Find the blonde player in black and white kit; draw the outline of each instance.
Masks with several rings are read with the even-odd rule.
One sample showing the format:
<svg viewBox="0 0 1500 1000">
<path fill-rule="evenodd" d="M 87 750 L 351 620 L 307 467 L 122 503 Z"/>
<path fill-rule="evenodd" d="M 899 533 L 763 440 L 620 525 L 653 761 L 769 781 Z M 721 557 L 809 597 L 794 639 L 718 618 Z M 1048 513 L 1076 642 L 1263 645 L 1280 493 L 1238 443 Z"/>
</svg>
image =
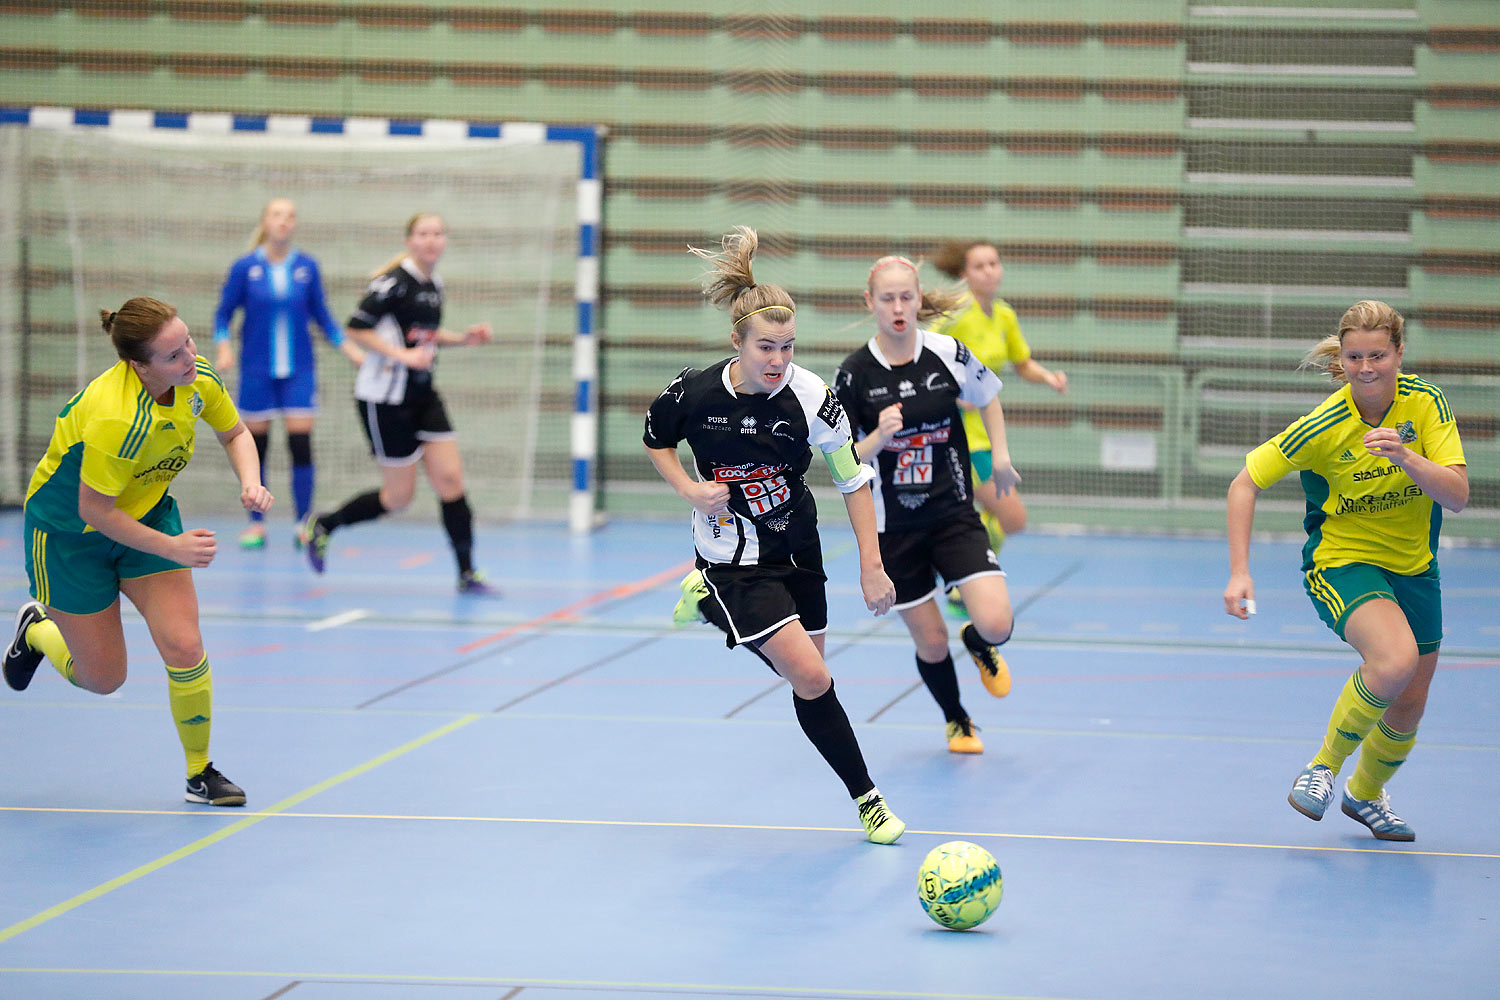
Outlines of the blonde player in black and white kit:
<svg viewBox="0 0 1500 1000">
<path fill-rule="evenodd" d="M 643 441 L 654 467 L 690 506 L 697 567 L 683 583 L 683 597 L 673 618 L 681 622 L 706 619 L 726 632 L 728 646 L 745 645 L 790 683 L 798 724 L 854 797 L 868 840 L 893 844 L 905 830 L 874 785 L 823 656 L 828 610 L 815 503 L 803 479 L 814 447 L 823 456 L 843 497 L 859 548 L 862 592 L 868 608 L 879 616 L 890 608 L 895 592 L 881 564 L 870 489 L 874 473 L 854 457 L 847 419 L 837 399 L 820 378 L 792 363 L 795 323 L 795 303 L 780 286 L 756 284 L 750 265 L 759 240 L 753 229 L 737 227 L 718 252 L 689 248 L 713 266 L 705 278 L 705 296 L 732 315 L 731 341 L 737 353 L 703 370 L 685 368 L 648 409 Z M 684 470 L 676 448 L 685 439 L 692 450 L 697 479 Z"/>
<path fill-rule="evenodd" d="M 877 334 L 844 360 L 835 378 L 836 391 L 857 433 L 856 451 L 861 460 L 878 462 L 879 476 L 874 487 L 881 554 L 896 587 L 896 607 L 914 639 L 918 672 L 945 716 L 949 751 L 979 754 L 984 748 L 961 701 L 946 623 L 937 605 L 938 575 L 960 591 L 971 619 L 959 632 L 988 692 L 1000 698 L 1010 691 L 1009 669 L 995 647 L 1009 639 L 1014 619 L 1004 576 L 974 506 L 969 454 L 958 402 L 976 407 L 991 438 L 994 484 L 1002 496 L 1021 480 L 1009 461 L 1003 416 L 997 397 L 1001 381 L 958 340 L 923 329 L 918 323 L 944 314 L 959 301 L 957 294 L 921 290 L 917 265 L 902 256 L 878 259 L 869 273 L 865 299 L 875 318 Z"/>
<path fill-rule="evenodd" d="M 446 247 L 446 226 L 441 216 L 420 212 L 406 223 L 406 251 L 375 273 L 361 302 L 346 326 L 347 335 L 366 352 L 356 379 L 355 396 L 360 422 L 382 474 L 382 488 L 356 495 L 334 512 L 310 515 L 300 533 L 314 571 L 324 572 L 330 536 L 336 529 L 406 509 L 413 498 L 419 461 L 441 502 L 441 518 L 459 567 L 458 592 L 485 597 L 497 593 L 472 563 L 472 515 L 465 493 L 461 461 L 452 425 L 432 378 L 439 346 L 472 346 L 490 341 L 493 332 L 487 323 L 472 324 L 462 333 L 441 328 L 443 285 L 434 270 Z"/>
</svg>

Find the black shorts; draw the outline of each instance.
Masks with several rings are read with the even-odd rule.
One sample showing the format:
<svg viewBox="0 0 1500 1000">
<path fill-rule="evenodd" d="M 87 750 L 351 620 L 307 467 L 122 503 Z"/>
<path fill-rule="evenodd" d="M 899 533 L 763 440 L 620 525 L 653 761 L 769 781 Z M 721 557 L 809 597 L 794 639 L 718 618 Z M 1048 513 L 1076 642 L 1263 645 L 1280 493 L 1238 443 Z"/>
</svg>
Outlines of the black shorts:
<svg viewBox="0 0 1500 1000">
<path fill-rule="evenodd" d="M 707 620 L 725 632 L 728 648 L 744 643 L 755 647 L 792 621 L 799 620 L 805 631 L 814 635 L 827 631 L 826 576 L 823 571 L 820 547 L 815 543 L 797 555 L 793 561 L 756 565 L 708 564 L 700 558 L 697 562 L 709 589 L 709 596 L 701 601 L 700 608 Z"/>
<path fill-rule="evenodd" d="M 377 463 L 384 466 L 403 466 L 413 464 L 421 458 L 423 442 L 454 439 L 454 433 L 441 398 L 435 390 L 412 395 L 400 404 L 381 403 L 355 399 L 358 417 Z"/>
<path fill-rule="evenodd" d="M 894 584 L 896 599 L 893 609 L 898 611 L 915 606 L 937 595 L 937 574 L 951 587 L 983 575 L 1003 575 L 996 556 L 990 549 L 988 536 L 978 515 L 971 506 L 944 518 L 931 526 L 894 532 L 882 532 L 879 536 L 880 549 L 886 572 Z"/>
</svg>

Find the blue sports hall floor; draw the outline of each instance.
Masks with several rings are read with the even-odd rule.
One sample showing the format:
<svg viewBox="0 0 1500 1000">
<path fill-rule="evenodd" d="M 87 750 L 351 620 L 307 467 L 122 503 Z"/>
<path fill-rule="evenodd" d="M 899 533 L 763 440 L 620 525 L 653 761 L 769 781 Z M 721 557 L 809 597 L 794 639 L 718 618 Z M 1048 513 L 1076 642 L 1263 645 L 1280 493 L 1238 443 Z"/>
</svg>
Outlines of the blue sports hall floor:
<svg viewBox="0 0 1500 1000">
<path fill-rule="evenodd" d="M 270 1000 L 658 997 L 1278 999 L 1326 994 L 1495 998 L 1500 972 L 1500 551 L 1458 548 L 1442 553 L 1447 640 L 1416 752 L 1392 786 L 1394 806 L 1419 832 L 1415 844 L 1381 844 L 1335 808 L 1316 825 L 1286 805 L 1289 784 L 1314 751 L 1353 656 L 1319 623 L 1301 589 L 1295 543 L 1258 543 L 1253 552 L 1260 614 L 1243 624 L 1222 614 L 1226 559 L 1221 540 L 1023 534 L 1003 552 L 1019 626 L 1006 650 L 1015 688 L 1003 701 L 987 696 L 955 637 L 965 701 L 987 744 L 983 756 L 950 756 L 900 621 L 864 612 L 851 537 L 826 510 L 831 613 L 829 662 L 877 783 L 910 829 L 894 848 L 865 843 L 845 792 L 796 727 L 787 688 L 746 652 L 730 653 L 710 627 L 671 629 L 670 612 L 691 550 L 684 523 L 616 522 L 581 540 L 550 524 L 480 527 L 479 560 L 506 592 L 500 600 L 461 598 L 436 517 L 362 526 L 335 536 L 326 576 L 311 575 L 279 518 L 265 551 L 235 549 L 236 521 L 213 521 L 225 550 L 196 577 L 215 682 L 214 761 L 249 793 L 246 809 L 184 804 L 180 749 L 166 708 L 165 677 L 139 617 L 126 610 L 132 677 L 113 697 L 71 690 L 45 664 L 26 693 L 0 692 L 0 997 Z M 930 847 L 954 838 L 983 844 L 1003 867 L 1005 899 L 987 924 L 959 934 L 930 922 L 915 899 L 917 865 Z M 18 512 L 0 513 L 0 605 L 8 616 L 26 597 Z"/>
</svg>

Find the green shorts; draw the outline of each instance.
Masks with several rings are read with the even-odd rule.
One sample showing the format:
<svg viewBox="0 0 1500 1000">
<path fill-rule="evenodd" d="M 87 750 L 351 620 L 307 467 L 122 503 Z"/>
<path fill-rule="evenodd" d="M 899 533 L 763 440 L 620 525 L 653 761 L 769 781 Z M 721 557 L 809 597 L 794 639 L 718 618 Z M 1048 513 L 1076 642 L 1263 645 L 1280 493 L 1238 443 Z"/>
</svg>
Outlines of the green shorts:
<svg viewBox="0 0 1500 1000">
<path fill-rule="evenodd" d="M 24 536 L 27 572 L 32 596 L 46 606 L 70 614 L 92 614 L 105 610 L 114 603 L 120 592 L 120 581 L 186 568 L 181 564 L 122 545 L 95 531 L 81 533 L 49 530 L 33 517 L 29 509 L 24 516 Z M 140 520 L 142 524 L 168 535 L 180 535 L 183 529 L 175 499 L 165 494 L 161 501 Z"/>
<path fill-rule="evenodd" d="M 1398 574 L 1370 564 L 1355 563 L 1321 570 L 1315 569 L 1304 573 L 1304 586 L 1321 619 L 1342 639 L 1346 640 L 1345 627 L 1349 614 L 1360 605 L 1372 599 L 1393 600 L 1403 611 L 1411 628 L 1419 654 L 1438 650 L 1442 639 L 1442 616 L 1439 572 L 1435 563 L 1425 572 L 1410 576 Z"/>
</svg>

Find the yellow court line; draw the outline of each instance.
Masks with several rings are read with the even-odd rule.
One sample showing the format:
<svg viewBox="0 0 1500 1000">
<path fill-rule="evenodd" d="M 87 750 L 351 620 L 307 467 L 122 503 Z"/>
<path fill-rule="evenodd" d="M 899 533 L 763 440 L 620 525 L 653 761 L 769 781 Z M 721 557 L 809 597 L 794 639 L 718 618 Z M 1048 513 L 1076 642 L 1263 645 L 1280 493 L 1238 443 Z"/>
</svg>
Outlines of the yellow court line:
<svg viewBox="0 0 1500 1000">
<path fill-rule="evenodd" d="M 288 819 L 524 824 L 679 829 L 705 829 L 813 833 L 856 833 L 861 832 L 848 827 L 834 827 L 678 821 L 651 821 L 447 815 L 341 813 L 288 812 L 281 806 L 291 804 L 293 799 L 274 808 L 277 818 Z M 908 828 L 907 834 L 956 838 L 984 838 L 1065 842 L 1197 847 L 1438 857 L 1484 860 L 1500 860 L 1500 853 L 1433 851 L 1405 848 L 1283 844 L 1024 833 L 984 831 L 923 830 Z M 104 815 L 164 815 L 180 817 L 186 814 L 176 810 L 97 809 L 84 807 L 28 807 L 0 806 L 0 812 L 93 813 Z M 271 809 L 264 814 L 256 814 L 255 819 L 271 818 Z"/>
<path fill-rule="evenodd" d="M 847 998 L 877 997 L 892 1000 L 1068 1000 L 1061 997 L 1046 997 L 1028 994 L 963 993 L 777 986 L 746 984 L 713 984 L 682 982 L 652 982 L 495 977 L 491 976 L 426 976 L 391 974 L 349 974 L 292 972 L 172 969 L 113 969 L 0 967 L 0 973 L 188 976 L 267 978 L 290 981 L 334 983 L 397 983 L 431 985 L 480 985 L 651 992 L 705 992 L 729 995 Z"/>
<path fill-rule="evenodd" d="M 309 787 L 263 810 L 249 815 L 181 848 L 55 905 L 0 931 L 0 944 L 5 941 L 214 844 L 298 804 L 317 794 L 444 736 L 483 717 L 479 714 L 468 714 L 352 768 Z M 171 814 L 181 816 L 181 811 Z"/>
</svg>

